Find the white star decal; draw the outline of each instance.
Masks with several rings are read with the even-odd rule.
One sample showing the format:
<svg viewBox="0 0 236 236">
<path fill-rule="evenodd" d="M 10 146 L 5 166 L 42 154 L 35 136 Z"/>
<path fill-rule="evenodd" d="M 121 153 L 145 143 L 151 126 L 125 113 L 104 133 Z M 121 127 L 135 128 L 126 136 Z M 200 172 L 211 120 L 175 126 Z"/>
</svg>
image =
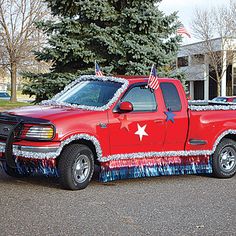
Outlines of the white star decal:
<svg viewBox="0 0 236 236">
<path fill-rule="evenodd" d="M 140 141 L 142 141 L 143 136 L 148 136 L 148 135 L 145 131 L 146 125 L 145 125 L 141 127 L 138 123 L 137 126 L 138 130 L 134 133 L 137 135 L 139 135 Z"/>
</svg>

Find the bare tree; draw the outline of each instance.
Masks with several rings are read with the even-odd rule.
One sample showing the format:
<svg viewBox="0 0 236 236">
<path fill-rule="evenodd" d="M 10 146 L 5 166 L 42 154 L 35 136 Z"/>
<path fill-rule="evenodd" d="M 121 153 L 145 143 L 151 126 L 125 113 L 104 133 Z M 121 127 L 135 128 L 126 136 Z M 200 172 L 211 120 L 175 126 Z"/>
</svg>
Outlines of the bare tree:
<svg viewBox="0 0 236 236">
<path fill-rule="evenodd" d="M 0 25 L 1 55 L 2 65 L 7 66 L 10 72 L 11 78 L 11 101 L 14 102 L 17 100 L 16 95 L 16 86 L 17 80 L 18 70 L 26 61 L 30 62 L 32 59 L 32 55 L 31 51 L 38 48 L 34 48 L 40 43 L 39 34 L 36 28 L 35 22 L 39 21 L 45 17 L 48 13 L 42 0 L 0 0 Z"/>
<path fill-rule="evenodd" d="M 203 48 L 199 48 L 199 44 L 197 50 L 203 52 L 208 58 L 210 66 L 210 70 L 214 72 L 215 76 L 214 80 L 215 79 L 217 83 L 217 95 L 219 96 L 221 93 L 221 81 L 226 72 L 227 67 L 226 66 L 228 61 L 233 61 L 234 54 L 232 52 L 235 48 L 235 43 L 232 37 L 236 36 L 236 26 L 235 7 L 235 3 L 231 1 L 230 6 L 224 6 L 216 8 L 209 9 L 196 9 L 194 17 L 192 24 L 193 35 L 198 39 L 202 41 L 201 46 Z"/>
</svg>

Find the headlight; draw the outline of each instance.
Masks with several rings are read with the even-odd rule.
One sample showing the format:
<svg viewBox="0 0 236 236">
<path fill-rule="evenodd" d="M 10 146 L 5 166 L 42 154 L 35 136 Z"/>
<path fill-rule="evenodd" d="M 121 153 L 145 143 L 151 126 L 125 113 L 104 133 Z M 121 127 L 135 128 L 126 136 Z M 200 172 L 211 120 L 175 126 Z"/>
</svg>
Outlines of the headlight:
<svg viewBox="0 0 236 236">
<path fill-rule="evenodd" d="M 23 131 L 22 134 L 22 138 L 29 139 L 36 139 L 51 140 L 54 136 L 54 127 L 50 125 L 35 125 L 33 126 L 25 126 Z"/>
</svg>

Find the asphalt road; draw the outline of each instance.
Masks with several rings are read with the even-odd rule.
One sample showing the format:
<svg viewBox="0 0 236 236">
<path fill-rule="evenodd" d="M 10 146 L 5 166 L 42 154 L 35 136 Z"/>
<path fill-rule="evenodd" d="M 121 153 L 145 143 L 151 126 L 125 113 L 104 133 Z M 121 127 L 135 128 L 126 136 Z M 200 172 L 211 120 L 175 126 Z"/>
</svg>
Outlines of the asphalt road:
<svg viewBox="0 0 236 236">
<path fill-rule="evenodd" d="M 32 177 L 21 179 L 14 179 L 6 175 L 0 170 L 0 212 L 1 218 L 0 235 L 114 235 L 225 235 L 236 235 L 236 176 L 230 179 L 217 179 L 205 176 L 181 176 L 161 177 L 116 181 L 105 184 L 98 182 L 95 177 L 85 190 L 79 191 L 71 191 L 61 190 L 56 179 Z"/>
</svg>

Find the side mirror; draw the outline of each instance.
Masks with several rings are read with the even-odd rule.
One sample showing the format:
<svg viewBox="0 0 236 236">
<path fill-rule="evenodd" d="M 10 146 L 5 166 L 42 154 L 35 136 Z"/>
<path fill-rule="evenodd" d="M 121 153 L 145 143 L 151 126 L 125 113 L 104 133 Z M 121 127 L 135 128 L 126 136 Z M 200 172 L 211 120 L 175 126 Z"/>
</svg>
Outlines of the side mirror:
<svg viewBox="0 0 236 236">
<path fill-rule="evenodd" d="M 119 106 L 119 110 L 122 112 L 129 112 L 133 111 L 133 107 L 132 103 L 131 103 L 127 101 L 123 101 L 125 102 L 121 102 Z"/>
</svg>

